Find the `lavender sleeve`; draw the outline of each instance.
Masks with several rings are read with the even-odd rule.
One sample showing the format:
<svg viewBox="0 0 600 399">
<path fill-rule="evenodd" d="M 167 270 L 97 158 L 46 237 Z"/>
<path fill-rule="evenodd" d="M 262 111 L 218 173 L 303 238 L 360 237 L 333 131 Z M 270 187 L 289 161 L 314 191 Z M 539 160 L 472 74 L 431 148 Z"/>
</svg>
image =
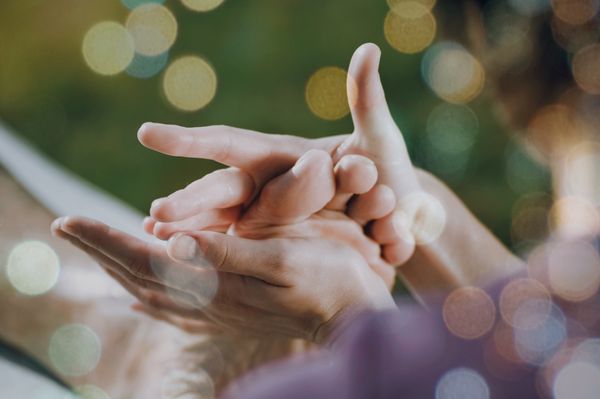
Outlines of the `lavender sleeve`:
<svg viewBox="0 0 600 399">
<path fill-rule="evenodd" d="M 464 312 L 449 310 L 447 299 L 429 311 L 414 304 L 400 304 L 397 310 L 364 314 L 345 329 L 333 348 L 312 353 L 302 357 L 272 364 L 246 376 L 230 387 L 225 395 L 226 399 L 243 398 L 255 399 L 282 398 L 290 399 L 375 398 L 434 398 L 438 399 L 535 398 L 600 398 L 600 339 L 594 337 L 600 335 L 600 297 L 597 291 L 583 300 L 567 301 L 549 293 L 548 303 L 541 301 L 539 295 L 528 301 L 522 300 L 527 291 L 513 289 L 534 281 L 523 276 L 517 276 L 484 291 L 494 311 L 492 317 L 487 310 L 467 305 Z M 466 333 L 473 332 L 488 317 L 493 323 L 480 335 Z M 518 299 L 526 317 L 519 318 L 514 299 Z M 467 322 L 464 329 L 461 334 L 461 320 Z"/>
</svg>

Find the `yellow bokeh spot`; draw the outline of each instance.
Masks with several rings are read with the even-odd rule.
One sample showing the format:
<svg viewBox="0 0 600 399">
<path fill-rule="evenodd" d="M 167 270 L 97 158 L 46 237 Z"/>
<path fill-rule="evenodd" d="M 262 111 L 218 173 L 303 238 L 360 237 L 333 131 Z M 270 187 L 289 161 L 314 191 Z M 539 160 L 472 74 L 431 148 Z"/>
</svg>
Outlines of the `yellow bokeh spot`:
<svg viewBox="0 0 600 399">
<path fill-rule="evenodd" d="M 126 26 L 134 39 L 135 49 L 137 53 L 147 56 L 156 56 L 161 54 L 170 49 L 177 37 L 178 25 L 174 15 L 165 7 L 161 5 L 153 3 L 148 3 L 135 8 L 129 15 L 126 22 Z"/>
<path fill-rule="evenodd" d="M 315 72 L 309 79 L 307 84 L 305 93 L 306 101 L 311 111 L 320 118 L 327 120 L 335 120 L 343 118 L 350 112 L 350 108 L 346 91 L 347 72 L 339 67 L 324 67 Z"/>
<path fill-rule="evenodd" d="M 217 86 L 217 77 L 213 68 L 202 58 L 195 56 L 185 56 L 174 61 L 166 70 L 163 82 L 163 88 L 166 96 L 170 103 L 180 110 L 187 111 L 195 111 L 204 107 L 210 103 L 216 94 Z"/>
<path fill-rule="evenodd" d="M 463 287 L 457 289 L 450 294 L 446 299 L 443 306 L 443 318 L 448 330 L 458 337 L 465 339 L 476 339 L 488 333 L 492 328 L 495 322 L 496 310 L 494 303 L 487 293 L 480 288 L 472 287 Z"/>
<path fill-rule="evenodd" d="M 184 6 L 194 11 L 205 12 L 210 11 L 220 6 L 225 0 L 181 0 Z"/>
<path fill-rule="evenodd" d="M 128 31 L 121 25 L 115 22 L 108 21 L 95 24 L 86 34 L 83 41 L 82 51 L 86 63 L 92 70 L 102 75 L 115 75 L 125 70 L 129 65 L 133 59 L 135 51 L 133 39 Z"/>
<path fill-rule="evenodd" d="M 409 3 L 417 3 L 423 6 L 428 10 L 432 10 L 436 3 L 436 0 L 387 0 L 388 5 L 390 9 L 395 11 L 402 8 L 404 4 Z"/>
<path fill-rule="evenodd" d="M 441 98 L 451 103 L 464 104 L 474 100 L 482 92 L 485 82 L 485 72 L 480 62 L 474 57 L 463 47 L 455 43 L 447 42 L 441 42 L 431 47 L 427 52 L 423 60 L 423 72 L 425 80 L 432 90 Z"/>
<path fill-rule="evenodd" d="M 384 32 L 386 39 L 391 46 L 399 52 L 411 54 L 421 52 L 430 45 L 435 38 L 436 30 L 436 20 L 428 8 L 418 2 L 412 1 L 408 1 L 400 3 L 387 14 L 384 24 Z"/>
<path fill-rule="evenodd" d="M 57 282 L 60 271 L 60 263 L 58 257 L 52 248 L 43 242 L 35 241 L 27 241 L 16 246 L 11 252 L 9 256 L 6 271 L 8 279 L 17 291 L 27 295 L 40 295 L 50 290 Z"/>
</svg>

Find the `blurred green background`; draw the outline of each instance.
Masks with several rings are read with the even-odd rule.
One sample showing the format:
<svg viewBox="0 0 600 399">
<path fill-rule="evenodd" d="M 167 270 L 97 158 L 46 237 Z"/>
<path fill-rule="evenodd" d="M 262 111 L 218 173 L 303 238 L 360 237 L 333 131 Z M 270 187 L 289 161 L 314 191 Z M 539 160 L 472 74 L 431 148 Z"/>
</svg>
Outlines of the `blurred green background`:
<svg viewBox="0 0 600 399">
<path fill-rule="evenodd" d="M 383 31 L 383 21 L 389 9 L 385 0 L 338 0 L 318 1 L 296 0 L 226 0 L 222 6 L 208 13 L 197 13 L 184 8 L 178 0 L 168 0 L 164 3 L 175 15 L 179 24 L 178 38 L 170 53 L 171 59 L 181 55 L 196 54 L 206 58 L 215 68 L 219 81 L 217 95 L 205 109 L 191 113 L 180 112 L 167 102 L 161 88 L 161 74 L 143 81 L 124 74 L 113 77 L 99 76 L 86 66 L 81 53 L 81 44 L 86 31 L 98 22 L 108 20 L 124 22 L 129 11 L 119 0 L 3 0 L 0 4 L 0 119 L 53 159 L 144 212 L 154 198 L 168 194 L 220 166 L 206 161 L 171 158 L 145 150 L 136 140 L 136 130 L 145 120 L 191 126 L 225 124 L 267 132 L 315 137 L 351 132 L 352 124 L 349 116 L 334 122 L 321 120 L 311 113 L 305 101 L 304 91 L 307 80 L 318 68 L 331 65 L 346 68 L 355 48 L 365 42 L 374 42 L 383 49 L 381 74 L 393 115 L 403 132 L 416 165 L 429 169 L 448 183 L 483 221 L 506 242 L 510 244 L 511 210 L 516 199 L 530 191 L 548 190 L 548 176 L 525 156 L 510 138 L 513 134 L 493 116 L 493 99 L 487 90 L 469 105 L 479 117 L 479 132 L 474 146 L 464 155 L 464 167 L 451 171 L 443 153 L 436 153 L 424 136 L 427 120 L 431 110 L 443 102 L 429 90 L 421 75 L 422 54 L 408 55 L 399 53 L 387 44 Z"/>
</svg>

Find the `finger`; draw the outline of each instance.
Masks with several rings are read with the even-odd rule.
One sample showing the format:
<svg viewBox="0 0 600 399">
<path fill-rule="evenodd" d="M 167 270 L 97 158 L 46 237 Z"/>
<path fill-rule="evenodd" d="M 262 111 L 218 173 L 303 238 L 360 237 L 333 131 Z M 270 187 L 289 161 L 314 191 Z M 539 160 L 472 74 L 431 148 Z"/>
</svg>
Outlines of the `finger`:
<svg viewBox="0 0 600 399">
<path fill-rule="evenodd" d="M 266 160 L 274 162 L 283 161 L 290 166 L 303 154 L 310 149 L 320 149 L 329 152 L 333 151 L 344 138 L 340 136 L 318 140 L 309 140 L 298 137 L 268 134 L 226 126 L 214 126 L 191 128 L 152 123 L 144 123 L 138 131 L 138 138 L 141 143 L 148 148 L 168 155 L 209 159 L 230 166 L 238 167 L 245 170 L 255 167 Z"/>
<path fill-rule="evenodd" d="M 389 214 L 395 209 L 396 201 L 393 191 L 387 186 L 379 184 L 366 193 L 358 196 L 352 200 L 348 207 L 347 214 L 359 224 L 364 225 L 370 221 L 382 218 Z"/>
<path fill-rule="evenodd" d="M 173 302 L 176 300 L 180 303 L 179 307 L 189 307 L 195 303 L 194 297 L 189 294 L 170 287 L 165 286 L 155 282 L 139 278 L 129 273 L 122 267 L 105 255 L 83 243 L 78 239 L 60 230 L 56 230 L 55 235 L 68 241 L 73 245 L 79 248 L 93 258 L 103 269 L 108 274 L 124 288 L 128 292 L 142 302 L 147 304 Z M 170 297 L 166 296 L 165 292 L 169 293 Z"/>
<path fill-rule="evenodd" d="M 167 240 L 173 235 L 181 232 L 206 230 L 219 232 L 226 231 L 228 227 L 234 223 L 239 219 L 241 210 L 240 206 L 224 209 L 218 209 L 202 212 L 196 215 L 178 222 L 167 223 L 159 222 L 154 223 L 153 228 L 151 233 L 160 239 Z"/>
<path fill-rule="evenodd" d="M 137 303 L 132 305 L 133 310 L 147 315 L 157 320 L 162 321 L 177 327 L 186 332 L 193 334 L 218 334 L 223 331 L 211 322 L 182 317 L 154 307 L 143 305 L 145 304 Z"/>
<path fill-rule="evenodd" d="M 203 267 L 209 266 L 214 268 L 219 272 L 231 273 L 256 278 L 270 284 L 280 286 L 289 286 L 289 280 L 287 274 L 289 266 L 286 261 L 297 248 L 284 245 L 282 241 L 277 239 L 257 240 L 252 240 L 224 234 L 209 232 L 195 232 L 184 235 L 177 235 L 168 240 L 167 251 L 169 256 L 178 261 Z"/>
<path fill-rule="evenodd" d="M 409 231 L 407 218 L 403 212 L 399 211 L 395 211 L 383 217 L 372 222 L 368 228 L 369 236 L 379 244 L 391 244 L 396 242 L 401 239 L 406 239 Z"/>
<path fill-rule="evenodd" d="M 372 161 L 363 156 L 350 154 L 343 157 L 339 160 L 334 169 L 336 184 L 336 194 L 326 207 L 327 209 L 338 210 L 344 210 L 348 201 L 356 194 L 363 194 L 370 190 L 376 183 L 378 175 L 376 166 Z"/>
<path fill-rule="evenodd" d="M 316 150 L 310 150 L 299 159 L 292 169 L 268 183 L 262 190 L 258 197 L 236 226 L 236 229 L 246 229 L 272 225 L 278 225 L 291 224 L 307 218 L 324 207 L 331 199 L 335 192 L 335 184 L 331 157 L 327 152 Z"/>
<path fill-rule="evenodd" d="M 165 198 L 159 199 L 153 202 L 150 211 L 151 216 L 159 222 L 171 222 L 180 221 L 193 216 L 203 211 L 227 208 L 242 204 L 250 199 L 254 191 L 254 183 L 252 177 L 237 168 L 228 168 L 213 172 L 192 183 L 185 188 L 177 191 Z"/>
<path fill-rule="evenodd" d="M 112 228 L 104 224 L 90 219 L 78 217 L 67 217 L 58 220 L 58 225 L 61 230 L 75 238 L 90 249 L 96 251 L 112 260 L 116 266 L 139 279 L 154 282 L 178 290 L 194 294 L 193 284 L 202 278 L 194 268 L 171 261 L 166 255 L 163 247 L 150 244 Z"/>
<path fill-rule="evenodd" d="M 379 182 L 390 186 L 398 199 L 419 189 L 419 185 L 402 136 L 390 113 L 380 79 L 378 70 L 381 53 L 378 47 L 373 44 L 365 44 L 358 48 L 352 58 L 349 69 L 347 88 L 355 130 L 352 136 L 339 147 L 334 160 L 348 153 L 358 153 L 366 156 L 375 162 L 379 173 Z"/>
<path fill-rule="evenodd" d="M 385 261 L 392 265 L 396 266 L 400 266 L 407 262 L 412 256 L 415 250 L 415 245 L 414 241 L 410 240 L 400 240 L 394 244 L 382 245 L 382 256 Z"/>
<path fill-rule="evenodd" d="M 145 232 L 151 235 L 153 234 L 155 223 L 156 225 L 156 220 L 153 218 L 149 216 L 143 219 L 143 228 Z"/>
</svg>

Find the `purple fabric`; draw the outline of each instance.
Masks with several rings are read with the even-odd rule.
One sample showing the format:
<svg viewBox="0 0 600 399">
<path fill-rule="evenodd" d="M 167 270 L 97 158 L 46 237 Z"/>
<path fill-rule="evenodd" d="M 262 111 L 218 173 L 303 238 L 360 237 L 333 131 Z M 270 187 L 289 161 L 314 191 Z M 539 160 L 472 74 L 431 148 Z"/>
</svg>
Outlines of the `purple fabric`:
<svg viewBox="0 0 600 399">
<path fill-rule="evenodd" d="M 376 398 L 386 399 L 411 398 L 472 399 L 487 398 L 530 398 L 550 397 L 551 391 L 540 389 L 540 376 L 548 367 L 548 361 L 569 342 L 578 342 L 585 337 L 598 336 L 600 327 L 596 316 L 590 324 L 590 312 L 599 315 L 600 300 L 597 294 L 583 303 L 565 303 L 554 297 L 552 312 L 556 315 L 557 327 L 534 332 L 532 345 L 544 350 L 536 357 L 529 357 L 522 362 L 511 363 L 500 373 L 491 366 L 485 352 L 492 341 L 492 332 L 471 341 L 454 336 L 445 325 L 440 306 L 428 312 L 417 305 L 404 304 L 394 311 L 365 314 L 346 328 L 332 349 L 324 350 L 302 357 L 270 365 L 248 375 L 234 384 L 225 396 L 229 399 L 239 398 L 256 399 L 283 398 L 289 399 Z M 498 307 L 498 294 L 506 281 L 487 291 Z M 451 385 L 443 385 L 440 381 L 445 376 L 460 377 L 444 380 Z M 496 322 L 501 318 L 497 313 Z"/>
</svg>

